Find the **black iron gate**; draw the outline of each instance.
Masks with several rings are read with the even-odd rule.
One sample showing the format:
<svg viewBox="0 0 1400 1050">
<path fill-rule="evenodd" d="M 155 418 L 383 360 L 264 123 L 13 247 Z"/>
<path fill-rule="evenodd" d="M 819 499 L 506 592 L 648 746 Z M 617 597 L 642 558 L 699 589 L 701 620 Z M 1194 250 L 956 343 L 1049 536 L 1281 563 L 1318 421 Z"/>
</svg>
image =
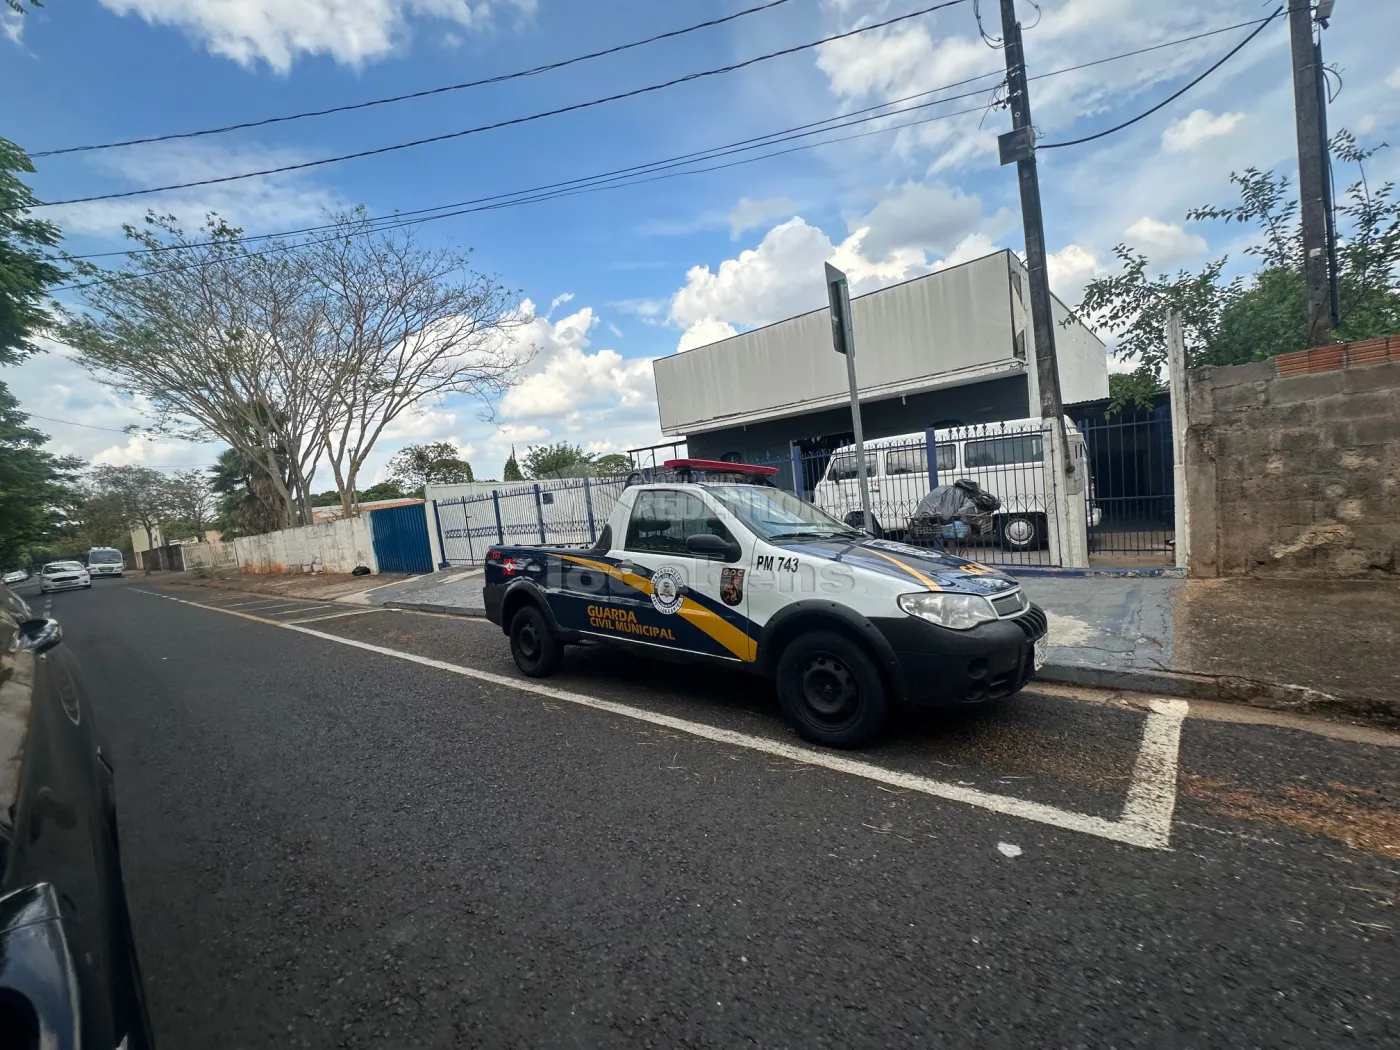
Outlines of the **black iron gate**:
<svg viewBox="0 0 1400 1050">
<path fill-rule="evenodd" d="M 1076 421 L 1087 446 L 1092 489 L 1090 504 L 1089 551 L 1091 559 L 1150 565 L 1174 563 L 1175 504 L 1170 406 L 1164 404 L 1150 410 L 1127 410 L 1106 418 L 1100 415 Z"/>
</svg>

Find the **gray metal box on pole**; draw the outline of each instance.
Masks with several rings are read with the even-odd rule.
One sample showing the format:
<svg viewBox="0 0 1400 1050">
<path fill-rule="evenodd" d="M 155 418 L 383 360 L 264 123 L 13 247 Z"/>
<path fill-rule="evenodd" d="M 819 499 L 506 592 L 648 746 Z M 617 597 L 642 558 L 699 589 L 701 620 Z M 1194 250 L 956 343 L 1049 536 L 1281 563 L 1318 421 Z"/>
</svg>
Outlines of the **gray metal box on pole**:
<svg viewBox="0 0 1400 1050">
<path fill-rule="evenodd" d="M 864 452 L 863 436 L 855 358 L 855 346 L 847 278 L 843 272 L 828 263 L 824 267 L 830 307 L 834 350 L 846 357 L 857 465 L 857 475 L 862 507 L 862 526 L 867 532 L 874 533 Z"/>
</svg>

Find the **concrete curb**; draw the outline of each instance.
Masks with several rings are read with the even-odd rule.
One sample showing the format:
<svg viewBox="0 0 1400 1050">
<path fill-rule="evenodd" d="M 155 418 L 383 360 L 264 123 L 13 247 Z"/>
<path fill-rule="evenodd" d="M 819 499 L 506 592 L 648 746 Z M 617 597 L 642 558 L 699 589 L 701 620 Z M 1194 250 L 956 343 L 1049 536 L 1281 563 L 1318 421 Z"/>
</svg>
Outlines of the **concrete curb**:
<svg viewBox="0 0 1400 1050">
<path fill-rule="evenodd" d="M 1127 670 L 1046 663 L 1035 676 L 1043 681 L 1088 687 L 1160 694 L 1185 698 L 1239 704 L 1274 710 L 1347 717 L 1381 725 L 1400 725 L 1400 700 L 1339 696 L 1300 686 L 1227 676 L 1160 670 Z"/>
<path fill-rule="evenodd" d="M 398 610 L 424 612 L 445 615 L 453 615 L 471 618 L 486 618 L 485 608 L 479 609 L 456 606 L 448 606 L 430 603 L 423 603 L 388 601 L 378 607 Z"/>
</svg>

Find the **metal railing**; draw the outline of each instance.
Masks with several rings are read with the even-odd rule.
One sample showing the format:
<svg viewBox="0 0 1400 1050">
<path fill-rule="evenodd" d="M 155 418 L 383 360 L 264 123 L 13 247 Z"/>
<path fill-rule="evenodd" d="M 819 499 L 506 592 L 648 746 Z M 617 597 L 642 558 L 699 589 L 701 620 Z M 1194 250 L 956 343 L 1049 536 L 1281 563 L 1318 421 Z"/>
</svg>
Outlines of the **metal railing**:
<svg viewBox="0 0 1400 1050">
<path fill-rule="evenodd" d="M 1089 469 L 1093 484 L 1092 504 L 1099 513 L 1089 523 L 1089 553 L 1094 560 L 1139 565 L 1174 564 L 1175 501 L 1172 451 L 1172 422 L 1168 406 L 1148 411 L 1124 412 L 1108 418 L 1088 418 L 1076 422 L 1087 443 Z"/>
<path fill-rule="evenodd" d="M 480 565 L 490 544 L 585 546 L 595 543 L 627 481 L 625 476 L 544 481 L 459 499 L 434 501 L 439 541 L 445 563 L 453 565 Z"/>
</svg>

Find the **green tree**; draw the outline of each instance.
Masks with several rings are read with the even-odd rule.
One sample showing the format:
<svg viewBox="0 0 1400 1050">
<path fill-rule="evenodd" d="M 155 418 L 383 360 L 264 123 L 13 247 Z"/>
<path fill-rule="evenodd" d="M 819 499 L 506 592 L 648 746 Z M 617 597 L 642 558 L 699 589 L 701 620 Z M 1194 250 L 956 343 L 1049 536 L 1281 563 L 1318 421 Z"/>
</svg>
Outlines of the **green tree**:
<svg viewBox="0 0 1400 1050">
<path fill-rule="evenodd" d="M 201 470 L 178 471 L 167 480 L 171 515 L 163 530 L 166 540 L 193 537 L 202 541 L 206 530 L 212 526 L 214 511 L 214 495 L 208 476 Z"/>
<path fill-rule="evenodd" d="M 31 340 L 35 332 L 52 327 L 54 319 L 46 304 L 47 289 L 61 282 L 66 275 L 49 253 L 59 243 L 60 231 L 55 224 L 29 217 L 29 210 L 39 202 L 16 173 L 32 173 L 34 169 L 26 154 L 10 141 L 0 138 L 0 365 L 14 364 L 40 350 Z"/>
<path fill-rule="evenodd" d="M 501 482 L 517 482 L 525 479 L 518 464 L 515 451 L 512 445 L 510 456 L 503 467 Z"/>
<path fill-rule="evenodd" d="M 126 522 L 131 527 L 144 529 L 148 548 L 155 546 L 155 534 L 175 515 L 175 504 L 169 479 L 158 471 L 135 465 L 110 466 L 102 465 L 92 471 L 93 482 L 99 492 L 117 498 Z"/>
<path fill-rule="evenodd" d="M 628 473 L 632 468 L 631 460 L 626 454 L 618 453 L 611 453 L 594 458 L 592 465 L 597 475 L 602 476 L 619 475 Z"/>
<path fill-rule="evenodd" d="M 281 495 L 263 467 L 261 459 L 250 456 L 233 447 L 221 453 L 214 467 L 209 470 L 211 488 L 216 498 L 214 523 L 226 540 L 242 535 L 258 535 L 284 528 L 283 505 Z M 339 504 L 340 498 L 338 492 L 332 494 L 331 505 Z"/>
<path fill-rule="evenodd" d="M 565 441 L 560 441 L 551 445 L 529 447 L 524 458 L 524 472 L 529 479 L 537 479 L 589 476 L 593 474 L 593 457 L 583 451 L 582 447 Z"/>
<path fill-rule="evenodd" d="M 1166 361 L 1165 326 L 1169 313 L 1180 312 L 1190 365 L 1235 365 L 1306 348 L 1306 308 L 1297 202 L 1290 195 L 1286 178 L 1253 168 L 1231 176 L 1240 198 L 1233 206 L 1195 208 L 1187 214 L 1188 221 L 1220 221 L 1256 227 L 1259 239 L 1244 250 L 1260 264 L 1253 274 L 1225 280 L 1226 256 L 1208 263 L 1199 271 L 1149 276 L 1146 257 L 1121 244 L 1114 249 L 1122 267 L 1119 272 L 1089 284 L 1078 312 L 1081 317 L 1115 336 L 1114 354 L 1137 363 L 1138 391 L 1159 385 Z M 1356 168 L 1358 175 L 1338 205 L 1340 323 L 1334 335 L 1344 342 L 1400 332 L 1400 205 L 1391 182 L 1371 187 L 1364 165 L 1376 150 L 1361 148 L 1350 133 L 1342 130 L 1330 143 L 1335 158 Z"/>
<path fill-rule="evenodd" d="M 357 503 L 365 503 L 386 500 L 407 498 L 407 494 L 397 481 L 391 480 L 381 482 L 357 493 Z"/>
<path fill-rule="evenodd" d="M 474 480 L 471 465 L 459 457 L 455 446 L 447 442 L 435 442 L 407 446 L 396 453 L 389 463 L 389 475 L 407 491 L 422 497 L 425 485 L 468 483 Z"/>
<path fill-rule="evenodd" d="M 8 568 L 26 549 L 46 543 L 58 537 L 65 518 L 62 508 L 68 502 L 76 471 L 83 465 L 75 458 L 59 458 L 41 450 L 47 436 L 27 425 L 28 417 L 18 410 L 18 401 L 0 384 L 0 564 Z"/>
</svg>

